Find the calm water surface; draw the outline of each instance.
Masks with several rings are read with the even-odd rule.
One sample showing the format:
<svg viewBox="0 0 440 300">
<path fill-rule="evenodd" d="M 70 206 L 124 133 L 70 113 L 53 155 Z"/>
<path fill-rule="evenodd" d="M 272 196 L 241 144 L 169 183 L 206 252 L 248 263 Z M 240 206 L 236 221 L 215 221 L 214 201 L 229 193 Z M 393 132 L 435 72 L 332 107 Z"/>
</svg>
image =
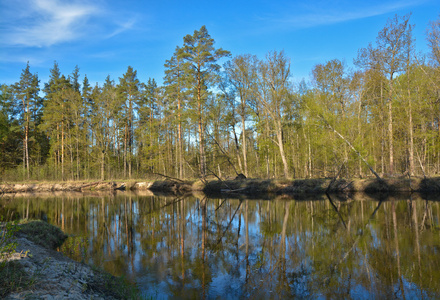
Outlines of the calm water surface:
<svg viewBox="0 0 440 300">
<path fill-rule="evenodd" d="M 282 199 L 262 200 L 212 199 L 201 195 L 182 198 L 123 193 L 97 195 L 68 194 L 4 197 L 0 198 L 0 213 L 5 214 L 12 211 L 17 218 L 44 218 L 71 235 L 60 250 L 74 259 L 96 265 L 117 276 L 123 275 L 138 286 L 146 297 L 156 299 L 189 298 L 229 299 L 244 298 L 354 298 L 358 299 L 385 298 L 440 298 L 440 202 L 423 200 L 419 196 L 392 198 L 379 200 L 361 196 L 343 201 L 323 196 L 313 200 L 288 200 Z"/>
</svg>

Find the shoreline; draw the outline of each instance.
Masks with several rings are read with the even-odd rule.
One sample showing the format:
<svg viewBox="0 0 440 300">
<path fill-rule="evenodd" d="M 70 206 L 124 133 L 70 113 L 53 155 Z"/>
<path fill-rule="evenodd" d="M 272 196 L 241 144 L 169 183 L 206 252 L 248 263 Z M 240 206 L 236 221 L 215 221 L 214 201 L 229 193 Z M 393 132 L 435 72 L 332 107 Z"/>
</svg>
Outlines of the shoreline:
<svg viewBox="0 0 440 300">
<path fill-rule="evenodd" d="M 61 182 L 54 182 L 14 183 L 0 184 L 0 194 L 19 193 L 28 192 L 32 193 L 45 192 L 78 192 L 111 191 L 122 191 L 126 190 L 160 192 L 179 194 L 191 192 L 203 192 L 207 194 L 241 194 L 252 195 L 266 193 L 270 193 L 279 195 L 300 194 L 349 193 L 361 192 L 366 193 L 389 193 L 412 192 L 427 194 L 435 194 L 440 193 L 440 177 L 422 178 L 412 177 L 414 178 L 390 178 L 381 180 L 375 179 L 343 179 L 333 180 L 328 178 L 318 179 L 298 179 L 294 180 L 272 179 L 241 179 L 198 181 L 163 180 L 149 181 L 105 181 L 87 182 L 83 181 Z"/>
</svg>

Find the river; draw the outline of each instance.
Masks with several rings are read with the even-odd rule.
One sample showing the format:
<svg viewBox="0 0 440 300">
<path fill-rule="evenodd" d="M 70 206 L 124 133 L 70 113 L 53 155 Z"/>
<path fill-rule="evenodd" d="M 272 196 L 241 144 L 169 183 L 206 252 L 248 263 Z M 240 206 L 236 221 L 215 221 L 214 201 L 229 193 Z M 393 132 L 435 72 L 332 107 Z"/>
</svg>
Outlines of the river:
<svg viewBox="0 0 440 300">
<path fill-rule="evenodd" d="M 144 296 L 155 299 L 192 298 L 223 299 L 252 298 L 260 299 L 301 298 L 353 298 L 360 299 L 383 298 L 440 298 L 440 205 L 438 201 L 427 201 L 416 195 L 406 195 L 377 199 L 362 195 L 345 199 L 323 196 L 302 200 L 277 198 L 271 199 L 208 198 L 201 194 L 184 197 L 157 196 L 127 192 L 92 194 L 69 193 L 5 196 L 0 199 L 0 213 L 18 218 L 43 219 L 61 228 L 70 236 L 59 250 L 71 258 L 97 266 L 116 276 L 123 276 L 138 286 Z"/>
</svg>

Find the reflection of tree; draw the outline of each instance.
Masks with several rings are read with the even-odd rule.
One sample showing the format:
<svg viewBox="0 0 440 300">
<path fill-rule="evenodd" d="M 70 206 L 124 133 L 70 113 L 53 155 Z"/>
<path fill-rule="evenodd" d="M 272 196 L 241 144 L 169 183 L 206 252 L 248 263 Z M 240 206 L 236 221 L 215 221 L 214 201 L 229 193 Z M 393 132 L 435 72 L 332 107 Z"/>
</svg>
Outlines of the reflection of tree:
<svg viewBox="0 0 440 300">
<path fill-rule="evenodd" d="M 396 198 L 378 202 L 361 199 L 344 201 L 235 200 L 231 199 L 176 198 L 152 196 L 139 196 L 127 193 L 98 196 L 64 195 L 45 197 L 17 197 L 12 201 L 0 200 L 0 212 L 10 212 L 29 219 L 44 218 L 72 235 L 60 249 L 74 258 L 97 265 L 116 275 L 125 275 L 143 288 L 146 296 L 157 297 L 161 292 L 176 297 L 199 298 L 245 298 L 250 297 L 265 298 L 278 297 L 372 298 L 397 297 L 418 298 L 436 298 L 440 296 L 440 262 L 438 255 L 440 240 L 440 203 L 423 201 L 415 195 L 408 201 L 400 201 Z"/>
<path fill-rule="evenodd" d="M 290 287 L 288 283 L 287 274 L 287 270 L 286 266 L 287 262 L 286 257 L 286 234 L 287 226 L 289 215 L 289 210 L 290 202 L 285 201 L 284 206 L 284 213 L 283 224 L 281 234 L 280 246 L 279 255 L 280 268 L 279 273 L 279 284 L 277 289 L 277 293 L 281 295 L 287 293 L 285 294 L 289 294 Z"/>
</svg>

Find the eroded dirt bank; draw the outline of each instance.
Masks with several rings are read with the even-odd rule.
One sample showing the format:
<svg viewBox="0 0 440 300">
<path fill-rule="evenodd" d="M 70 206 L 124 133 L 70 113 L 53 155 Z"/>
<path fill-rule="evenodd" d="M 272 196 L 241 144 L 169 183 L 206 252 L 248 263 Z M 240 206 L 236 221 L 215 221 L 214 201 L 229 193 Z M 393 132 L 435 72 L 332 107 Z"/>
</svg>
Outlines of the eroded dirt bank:
<svg viewBox="0 0 440 300">
<path fill-rule="evenodd" d="M 77 191 L 79 192 L 86 191 L 119 190 L 124 190 L 128 187 L 126 183 L 120 183 L 103 181 L 89 182 L 71 181 L 73 182 L 49 182 L 17 183 L 6 183 L 0 184 L 0 191 L 4 193 L 38 192 L 72 191 Z M 138 183 L 135 187 L 137 189 L 148 189 L 151 184 L 146 182 L 142 183 Z"/>
<path fill-rule="evenodd" d="M 78 181 L 64 182 L 54 182 L 50 183 L 46 182 L 20 183 L 4 183 L 0 184 L 0 193 L 27 193 L 50 192 L 83 192 L 106 191 L 125 190 L 148 191 L 160 191 L 167 192 L 182 193 L 191 191 L 193 182 L 184 181 L 163 180 L 165 181 L 133 181 L 121 182 L 107 181 L 85 182 Z"/>
</svg>

